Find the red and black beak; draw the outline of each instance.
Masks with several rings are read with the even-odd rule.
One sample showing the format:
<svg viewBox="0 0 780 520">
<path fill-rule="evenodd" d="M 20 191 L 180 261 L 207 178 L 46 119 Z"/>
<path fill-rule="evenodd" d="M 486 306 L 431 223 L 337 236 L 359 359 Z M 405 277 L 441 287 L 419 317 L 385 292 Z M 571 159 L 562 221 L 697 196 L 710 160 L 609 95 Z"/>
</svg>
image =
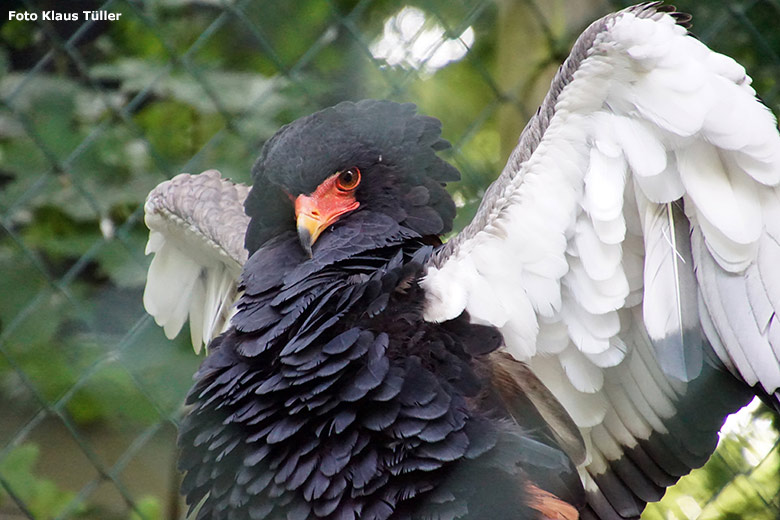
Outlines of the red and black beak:
<svg viewBox="0 0 780 520">
<path fill-rule="evenodd" d="M 351 169 L 333 175 L 327 179 L 310 195 L 299 195 L 295 200 L 295 211 L 298 236 L 303 248 L 310 257 L 312 256 L 312 247 L 322 232 L 344 215 L 356 209 L 360 204 L 355 198 L 354 190 L 359 182 L 359 170 Z M 345 173 L 349 172 L 354 176 L 357 170 L 357 181 L 346 185 L 344 179 Z"/>
</svg>

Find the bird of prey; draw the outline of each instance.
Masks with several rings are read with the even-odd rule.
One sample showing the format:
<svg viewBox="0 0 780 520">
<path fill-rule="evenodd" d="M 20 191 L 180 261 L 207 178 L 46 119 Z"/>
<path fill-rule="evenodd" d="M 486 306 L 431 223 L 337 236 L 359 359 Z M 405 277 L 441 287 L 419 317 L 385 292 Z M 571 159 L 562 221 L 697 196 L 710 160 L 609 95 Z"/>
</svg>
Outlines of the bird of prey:
<svg viewBox="0 0 780 520">
<path fill-rule="evenodd" d="M 780 374 L 780 139 L 773 114 L 757 100 L 743 67 L 686 34 L 686 17 L 656 2 L 635 6 L 599 19 L 579 37 L 502 173 L 489 188 L 473 221 L 444 245 L 439 238 L 451 230 L 456 205 L 443 187 L 460 173 L 436 154 L 447 147 L 437 119 L 417 114 L 414 105 L 372 100 L 339 104 L 285 125 L 266 143 L 252 169 L 252 189 L 221 179 L 217 171 L 180 175 L 154 189 L 146 203 L 146 221 L 151 230 L 147 253 L 154 253 L 143 301 L 170 337 L 189 319 L 193 345 L 208 344 L 208 354 L 195 378 L 180 436 L 183 494 L 202 519 L 637 519 L 647 502 L 660 499 L 667 487 L 711 456 L 723 418 L 757 395 L 776 406 Z"/>
</svg>

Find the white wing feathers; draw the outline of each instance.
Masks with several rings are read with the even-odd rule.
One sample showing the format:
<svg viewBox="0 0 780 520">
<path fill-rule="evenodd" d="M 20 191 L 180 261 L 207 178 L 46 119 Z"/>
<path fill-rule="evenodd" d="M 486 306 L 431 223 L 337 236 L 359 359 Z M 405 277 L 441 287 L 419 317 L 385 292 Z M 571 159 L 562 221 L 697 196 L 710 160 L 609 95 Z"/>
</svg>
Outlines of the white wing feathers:
<svg viewBox="0 0 780 520">
<path fill-rule="evenodd" d="M 688 382 L 701 373 L 704 345 L 711 343 L 716 356 L 738 377 L 772 395 L 780 386 L 780 141 L 774 116 L 757 99 L 743 68 L 731 59 L 711 51 L 654 4 L 644 4 L 601 19 L 584 32 L 554 80 L 547 98 L 524 132 L 503 173 L 487 193 L 473 222 L 447 244 L 430 263 L 423 285 L 427 293 L 426 318 L 433 321 L 450 320 L 466 310 L 474 320 L 501 328 L 508 351 L 531 367 L 572 416 L 591 445 L 591 464 L 582 479 L 595 490 L 591 477 L 604 473 L 606 463 L 655 432 L 664 433 Z M 634 504 L 613 505 L 622 515 L 631 514 Z M 679 458 L 691 465 L 699 459 L 681 450 Z M 666 480 L 684 469 L 666 468 Z M 668 485 L 659 476 L 649 488 Z"/>
<path fill-rule="evenodd" d="M 146 310 L 164 330 L 168 338 L 174 338 L 189 318 L 192 344 L 196 352 L 227 327 L 237 295 L 236 284 L 248 255 L 242 243 L 249 218 L 243 213 L 243 202 L 250 188 L 220 178 L 219 171 L 209 170 L 198 175 L 181 174 L 159 185 L 149 194 L 145 206 L 145 221 L 151 232 L 145 254 L 155 253 L 149 269 L 143 300 Z"/>
<path fill-rule="evenodd" d="M 576 47 L 570 61 L 559 74 L 544 107 L 551 109 L 546 121 L 532 121 L 526 133 L 539 133 L 539 143 L 520 141 L 525 148 L 534 147 L 521 164 L 511 161 L 488 195 L 475 221 L 448 245 L 430 267 L 424 284 L 429 293 L 427 318 L 438 321 L 449 319 L 466 310 L 476 319 L 508 330 L 507 345 L 520 359 L 564 352 L 559 341 L 554 345 L 536 342 L 545 329 L 564 323 L 573 347 L 588 357 L 618 349 L 608 341 L 616 335 L 616 310 L 639 303 L 640 290 L 648 300 L 643 319 L 653 339 L 697 327 L 695 281 L 685 225 L 704 236 L 697 266 L 706 265 L 714 278 L 731 272 L 747 288 L 746 270 L 753 271 L 766 315 L 778 297 L 772 289 L 777 277 L 768 266 L 762 279 L 758 252 L 778 246 L 772 235 L 778 203 L 777 189 L 768 188 L 780 183 L 780 140 L 773 115 L 756 100 L 743 69 L 731 59 L 717 54 L 693 38 L 667 14 L 641 8 L 621 12 L 597 22 L 580 39 L 590 40 L 588 48 Z M 780 385 L 780 368 L 770 379 L 760 380 L 770 393 Z M 677 376 L 684 380 L 696 375 L 695 365 Z M 717 295 L 714 281 L 704 295 Z M 636 271 L 644 257 L 643 277 Z M 594 356 L 590 364 L 601 365 Z"/>
</svg>

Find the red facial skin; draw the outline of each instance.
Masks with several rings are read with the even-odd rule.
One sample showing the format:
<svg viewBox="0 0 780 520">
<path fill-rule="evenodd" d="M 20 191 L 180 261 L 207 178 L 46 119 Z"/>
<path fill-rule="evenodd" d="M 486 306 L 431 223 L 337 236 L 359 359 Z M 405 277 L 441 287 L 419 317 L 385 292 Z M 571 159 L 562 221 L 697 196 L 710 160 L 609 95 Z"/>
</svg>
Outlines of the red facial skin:
<svg viewBox="0 0 780 520">
<path fill-rule="evenodd" d="M 294 201 L 298 233 L 302 246 L 311 257 L 311 247 L 324 230 L 344 215 L 358 208 L 360 204 L 355 198 L 355 191 L 361 180 L 359 169 L 353 167 L 334 174 L 321 183 L 311 195 L 299 195 Z"/>
</svg>

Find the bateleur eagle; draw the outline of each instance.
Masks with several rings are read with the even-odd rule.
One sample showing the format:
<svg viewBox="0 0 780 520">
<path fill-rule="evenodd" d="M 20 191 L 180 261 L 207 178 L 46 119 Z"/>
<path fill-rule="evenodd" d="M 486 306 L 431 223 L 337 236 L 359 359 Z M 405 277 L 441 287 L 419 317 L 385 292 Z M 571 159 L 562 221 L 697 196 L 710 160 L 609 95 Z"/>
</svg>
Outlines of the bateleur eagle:
<svg viewBox="0 0 780 520">
<path fill-rule="evenodd" d="M 633 519 L 682 475 L 704 463 L 714 449 L 722 420 L 756 394 L 776 405 L 780 378 L 780 137 L 773 114 L 757 100 L 742 66 L 691 38 L 681 24 L 687 18 L 657 3 L 637 5 L 597 21 L 580 36 L 500 176 L 489 188 L 473 221 L 443 246 L 439 237 L 451 230 L 456 207 L 443 186 L 460 175 L 436 153 L 450 145 L 440 137 L 440 121 L 417 114 L 414 105 L 372 100 L 342 103 L 286 125 L 266 143 L 252 171 L 252 189 L 221 179 L 217 171 L 178 176 L 154 189 L 146 204 L 146 221 L 151 230 L 147 253 L 154 253 L 143 303 L 171 338 L 188 318 L 194 346 L 209 345 L 187 402 L 192 406 L 179 432 L 184 494 L 203 519 Z"/>
</svg>

